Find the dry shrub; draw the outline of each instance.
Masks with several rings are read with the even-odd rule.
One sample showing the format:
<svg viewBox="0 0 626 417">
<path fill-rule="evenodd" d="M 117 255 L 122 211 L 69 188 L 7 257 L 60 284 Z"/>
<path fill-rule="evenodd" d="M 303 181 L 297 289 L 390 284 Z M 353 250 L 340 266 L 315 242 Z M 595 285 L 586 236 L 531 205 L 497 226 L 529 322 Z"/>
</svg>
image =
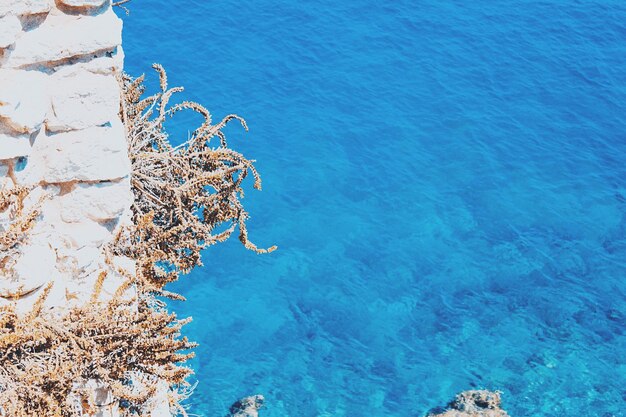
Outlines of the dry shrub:
<svg viewBox="0 0 626 417">
<path fill-rule="evenodd" d="M 161 92 L 142 98 L 145 89 L 142 76 L 136 79 L 126 76 L 122 79 L 123 95 L 121 115 L 127 130 L 132 167 L 132 186 L 135 197 L 133 208 L 133 227 L 120 234 L 115 249 L 116 254 L 122 254 L 138 261 L 138 273 L 145 282 L 157 288 L 177 279 L 180 272 L 185 273 L 201 263 L 200 251 L 208 246 L 225 240 L 239 227 L 239 240 L 249 249 L 259 253 L 270 252 L 277 248 L 261 249 L 249 241 L 246 223 L 248 216 L 241 202 L 243 195 L 242 182 L 250 173 L 254 179 L 254 188 L 261 189 L 261 180 L 251 161 L 228 147 L 223 129 L 230 121 L 237 121 L 247 130 L 245 120 L 236 115 L 229 115 L 214 125 L 210 113 L 202 105 L 187 101 L 170 106 L 169 102 L 174 94 L 183 90 L 179 87 L 168 88 L 167 76 L 162 67 L 155 64 L 154 68 L 159 74 Z M 183 110 L 191 110 L 201 115 L 205 120 L 182 145 L 172 146 L 164 127 L 166 119 Z M 223 232 L 213 233 L 218 225 L 227 225 Z"/>
<path fill-rule="evenodd" d="M 167 313 L 160 303 L 146 295 L 135 297 L 124 296 L 123 289 L 109 302 L 98 302 L 98 284 L 91 303 L 71 310 L 61 317 L 53 312 L 43 310 L 42 305 L 50 289 L 50 284 L 41 295 L 28 315 L 18 315 L 12 307 L 5 307 L 0 312 L 0 404 L 5 416 L 47 416 L 64 417 L 83 415 L 69 401 L 75 384 L 81 381 L 96 380 L 110 388 L 114 397 L 122 400 L 121 416 L 149 415 L 141 410 L 154 394 L 158 381 L 165 381 L 170 387 L 170 406 L 181 414 L 187 415 L 178 401 L 184 396 L 185 378 L 191 373 L 190 369 L 178 365 L 193 355 L 179 352 L 195 346 L 178 333 L 185 320 L 177 320 L 174 314 Z M 89 403 L 89 396 L 85 393 L 81 409 L 85 411 L 97 411 L 96 404 Z"/>
<path fill-rule="evenodd" d="M 18 314 L 14 304 L 0 308 L 0 415 L 8 417 L 50 416 L 59 417 L 82 416 L 83 412 L 94 413 L 98 408 L 88 390 L 76 390 L 77 384 L 92 380 L 109 389 L 113 397 L 121 400 L 121 416 L 148 416 L 146 406 L 163 382 L 168 388 L 170 409 L 186 417 L 186 412 L 180 403 L 186 396 L 188 384 L 185 380 L 192 370 L 180 365 L 193 355 L 180 352 L 193 348 L 194 344 L 180 337 L 180 329 L 188 320 L 178 320 L 175 315 L 167 312 L 162 303 L 136 285 L 133 277 L 119 288 L 113 299 L 107 302 L 100 301 L 100 294 L 107 274 L 102 271 L 97 280 L 90 302 L 61 314 L 42 308 L 51 288 L 51 283 L 45 288 L 28 314 Z M 43 197 L 29 209 L 25 209 L 25 200 L 31 191 L 30 187 L 16 187 L 0 191 L 0 212 L 5 214 L 5 224 L 0 233 L 1 274 L 6 280 L 11 274 L 10 267 L 22 245 L 28 241 L 30 231 L 39 215 Z M 25 294 L 17 293 L 10 296 L 16 300 Z M 71 402 L 77 398 L 81 401 L 77 404 Z"/>
<path fill-rule="evenodd" d="M 13 249 L 25 240 L 29 231 L 33 226 L 36 218 L 39 214 L 38 207 L 27 212 L 24 209 L 24 200 L 31 190 L 29 187 L 21 186 L 6 190 L 0 191 L 0 212 L 4 212 L 8 211 L 9 224 L 0 231 L 0 252 L 5 253 Z"/>
<path fill-rule="evenodd" d="M 43 198 L 28 210 L 25 210 L 24 203 L 26 198 L 31 191 L 31 187 L 20 186 L 0 191 L 0 213 L 4 213 L 9 221 L 4 227 L 0 227 L 0 273 L 7 278 L 12 275 L 11 266 L 17 255 L 19 250 L 19 246 L 25 242 L 28 238 L 30 230 L 32 229 L 39 214 Z"/>
<path fill-rule="evenodd" d="M 272 252 L 275 248 L 261 249 L 248 240 L 246 222 L 248 215 L 240 201 L 243 196 L 242 181 L 251 173 L 255 188 L 261 189 L 261 180 L 251 161 L 227 147 L 222 128 L 231 121 L 238 121 L 247 130 L 245 121 L 234 114 L 213 125 L 209 112 L 199 104 L 187 102 L 168 107 L 169 99 L 182 88 L 168 88 L 165 70 L 155 65 L 160 77 L 161 92 L 146 98 L 141 97 L 144 91 L 143 78 L 122 77 L 123 96 L 121 113 L 127 132 L 132 168 L 131 181 L 135 199 L 132 209 L 132 225 L 121 228 L 112 245 L 105 248 L 108 261 L 118 254 L 136 260 L 136 271 L 116 270 L 128 279 L 109 302 L 100 301 L 101 288 L 107 274 L 102 272 L 97 281 L 90 302 L 60 314 L 42 308 L 51 286 L 45 288 L 29 315 L 18 315 L 14 306 L 0 308 L 0 415 L 69 417 L 82 414 L 70 402 L 82 394 L 82 411 L 93 412 L 96 408 L 86 391 L 81 393 L 76 384 L 95 381 L 109 388 L 121 407 L 122 416 L 150 415 L 146 408 L 160 385 L 166 383 L 170 408 L 175 414 L 187 416 L 180 402 L 186 397 L 189 384 L 185 381 L 191 370 L 181 365 L 193 355 L 184 352 L 195 345 L 180 335 L 180 329 L 186 322 L 167 312 L 164 305 L 155 295 L 177 296 L 162 289 L 164 285 L 201 264 L 200 251 L 208 246 L 226 239 L 239 227 L 239 238 L 245 247 L 258 253 Z M 0 212 L 11 210 L 12 223 L 0 233 L 0 251 L 4 265 L 25 238 L 39 214 L 38 206 L 25 212 L 23 202 L 30 189 L 16 188 L 0 192 Z M 172 146 L 163 127 L 166 119 L 184 109 L 195 111 L 204 117 L 204 121 L 182 145 Z M 227 229 L 217 234 L 214 228 L 225 224 Z M 215 147 L 210 141 L 215 138 L 219 141 Z"/>
</svg>

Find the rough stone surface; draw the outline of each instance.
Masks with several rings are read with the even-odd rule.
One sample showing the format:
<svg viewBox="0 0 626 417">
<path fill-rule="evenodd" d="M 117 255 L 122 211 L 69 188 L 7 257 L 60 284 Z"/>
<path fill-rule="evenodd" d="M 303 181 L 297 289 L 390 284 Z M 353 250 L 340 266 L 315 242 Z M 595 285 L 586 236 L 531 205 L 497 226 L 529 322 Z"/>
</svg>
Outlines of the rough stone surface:
<svg viewBox="0 0 626 417">
<path fill-rule="evenodd" d="M 112 122 L 111 127 L 103 127 L 97 126 L 86 129 L 54 134 L 45 138 L 45 144 L 37 148 L 38 155 L 41 159 L 44 169 L 44 180 L 49 183 L 60 183 L 72 181 L 96 181 L 113 180 L 127 176 L 130 171 L 130 162 L 127 151 L 123 125 L 119 119 Z"/>
<path fill-rule="evenodd" d="M 14 267 L 15 271 L 18 276 L 27 276 L 31 277 L 27 283 L 19 282 L 9 282 L 8 284 L 13 287 L 24 285 L 24 290 L 29 291 L 40 287 L 49 281 L 53 276 L 58 274 L 56 271 L 56 256 L 54 251 L 46 241 L 40 241 L 28 246 L 24 251 Z M 7 290 L 4 282 L 3 284 L 3 290 Z"/>
<path fill-rule="evenodd" d="M 13 136 L 0 133 L 0 160 L 10 159 L 27 156 L 30 154 L 31 148 L 28 135 Z"/>
<path fill-rule="evenodd" d="M 84 62 L 78 62 L 72 65 L 58 67 L 54 77 L 73 77 L 80 72 L 87 72 L 95 74 L 109 75 L 118 73 L 119 68 L 123 67 L 124 55 L 123 48 L 120 45 L 111 52 Z"/>
<path fill-rule="evenodd" d="M 23 71 L 0 69 L 0 115 L 6 128 L 15 130 L 19 132 L 32 132 L 38 129 L 43 123 L 44 119 L 50 108 L 50 99 L 47 94 L 48 88 L 48 75 L 38 71 Z"/>
<path fill-rule="evenodd" d="M 7 15 L 0 18 L 0 49 L 5 48 L 13 44 L 22 30 L 20 20 L 16 16 L 12 15 Z"/>
<path fill-rule="evenodd" d="M 94 74 L 87 71 L 83 71 L 71 76 L 52 77 L 52 112 L 49 116 L 46 124 L 49 131 L 64 131 L 78 129 L 83 129 L 93 126 L 98 126 L 110 122 L 116 118 L 119 111 L 120 90 L 119 84 L 114 75 L 106 75 Z"/>
<path fill-rule="evenodd" d="M 15 68 L 51 62 L 57 62 L 74 57 L 84 57 L 97 51 L 112 50 L 121 44 L 121 33 L 122 21 L 110 10 L 105 13 L 94 16 L 79 16 L 59 14 L 50 14 L 41 25 L 34 30 L 23 33 L 15 44 L 14 50 L 10 52 L 4 67 Z"/>
<path fill-rule="evenodd" d="M 99 222 L 104 222 L 119 218 L 125 211 L 129 210 L 133 201 L 133 197 L 130 187 L 130 182 L 128 178 L 123 180 L 112 182 L 111 181 L 96 183 L 79 183 L 75 189 L 59 198 L 61 206 L 61 214 L 62 218 L 65 222 L 74 223 L 79 222 L 86 218 Z"/>
<path fill-rule="evenodd" d="M 38 145 L 42 143 L 46 135 L 44 129 L 41 129 L 37 134 L 30 149 L 27 157 L 11 161 L 13 168 L 13 177 L 16 181 L 16 185 L 26 186 L 39 184 L 43 182 L 44 167 L 38 155 Z"/>
<path fill-rule="evenodd" d="M 101 271 L 108 271 L 107 294 L 111 295 L 123 279 L 105 263 L 103 247 L 111 241 L 115 228 L 128 221 L 132 195 L 128 178 L 130 167 L 126 148 L 125 133 L 117 114 L 120 106 L 119 87 L 115 77 L 122 71 L 121 24 L 106 1 L 99 4 L 109 7 L 89 15 L 65 12 L 52 1 L 18 0 L 0 0 L 0 49 L 6 48 L 0 61 L 0 190 L 22 185 L 33 188 L 24 201 L 26 213 L 36 206 L 41 210 L 27 241 L 19 245 L 5 266 L 0 267 L 0 306 L 15 302 L 19 312 L 28 312 L 47 282 L 54 283 L 45 307 L 60 311 L 71 305 L 88 301 L 95 281 Z M 10 210 L 0 211 L 0 231 L 13 223 Z M 71 303 L 67 297 L 68 291 L 73 294 Z M 96 396 L 99 387 L 92 387 Z"/>
<path fill-rule="evenodd" d="M 501 407 L 501 397 L 499 392 L 493 392 L 485 390 L 471 390 L 462 392 L 456 396 L 455 400 L 449 403 L 446 409 L 429 414 L 429 417 L 510 417 Z"/>
<path fill-rule="evenodd" d="M 48 12 L 51 8 L 51 2 L 48 0 L 0 0 L 0 16 L 4 16 L 8 14 L 20 15 L 39 14 Z"/>
<path fill-rule="evenodd" d="M 15 303 L 18 313 L 28 313 L 48 282 L 53 284 L 44 306 L 51 311 L 63 312 L 69 307 L 89 302 L 98 276 L 104 271 L 108 274 L 99 297 L 109 300 L 126 278 L 118 272 L 120 268 L 133 272 L 136 266 L 132 260 L 118 256 L 106 260 L 104 250 L 119 229 L 130 222 L 133 197 L 130 184 L 130 165 L 124 128 L 119 118 L 120 92 L 117 76 L 122 72 L 124 55 L 121 45 L 122 21 L 113 13 L 110 0 L 0 0 L 0 190 L 27 185 L 31 191 L 23 201 L 26 213 L 38 206 L 39 214 L 26 242 L 20 244 L 0 268 L 0 307 Z M 85 411 L 78 396 L 69 396 L 67 405 L 85 417 L 119 417 L 119 407 L 109 388 L 93 381 L 76 381 L 75 389 L 92 393 L 91 403 L 96 405 L 97 411 Z M 159 389 L 145 414 L 154 417 L 170 417 L 166 385 Z M 10 226 L 13 220 L 11 210 L 0 211 L 0 232 Z"/>
</svg>

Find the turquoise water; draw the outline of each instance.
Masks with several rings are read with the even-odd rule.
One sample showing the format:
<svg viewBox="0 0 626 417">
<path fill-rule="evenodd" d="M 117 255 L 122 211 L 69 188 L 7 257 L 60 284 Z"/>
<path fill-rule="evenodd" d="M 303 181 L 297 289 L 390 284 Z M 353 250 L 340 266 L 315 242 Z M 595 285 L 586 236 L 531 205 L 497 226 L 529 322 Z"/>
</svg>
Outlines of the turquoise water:
<svg viewBox="0 0 626 417">
<path fill-rule="evenodd" d="M 261 392 L 268 398 L 264 417 L 421 416 L 465 388 L 483 387 L 502 390 L 511 416 L 626 416 L 626 4 L 622 1 L 351 1 L 285 2 L 174 1 L 134 0 L 125 25 L 126 70 L 134 76 L 147 71 L 153 61 L 165 65 L 172 85 L 186 85 L 186 97 L 204 103 L 218 118 L 234 111 L 246 117 L 251 132 L 229 127 L 230 145 L 257 161 L 265 191 L 246 193 L 251 238 L 260 245 L 279 244 L 279 251 L 264 257 L 248 252 L 235 240 L 207 250 L 203 267 L 173 286 L 189 300 L 173 306 L 180 315 L 196 318 L 186 333 L 201 344 L 194 363 L 199 383 L 190 403 L 193 414 L 221 417 L 234 399 Z M 171 127 L 184 138 L 184 117 Z"/>
</svg>

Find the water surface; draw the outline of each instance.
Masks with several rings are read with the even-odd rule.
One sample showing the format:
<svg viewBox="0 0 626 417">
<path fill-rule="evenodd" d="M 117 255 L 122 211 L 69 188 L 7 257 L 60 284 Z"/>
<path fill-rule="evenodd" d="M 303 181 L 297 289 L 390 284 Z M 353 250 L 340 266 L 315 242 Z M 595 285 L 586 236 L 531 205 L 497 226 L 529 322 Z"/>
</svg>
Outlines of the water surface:
<svg viewBox="0 0 626 417">
<path fill-rule="evenodd" d="M 621 1 L 358 1 L 277 2 L 135 0 L 125 24 L 126 70 L 135 75 L 148 71 L 152 61 L 165 65 L 172 85 L 185 85 L 187 98 L 203 102 L 218 118 L 235 111 L 246 118 L 252 131 L 229 127 L 230 145 L 257 161 L 266 189 L 246 194 L 251 238 L 259 245 L 277 244 L 281 249 L 268 257 L 247 252 L 236 239 L 206 251 L 203 266 L 173 286 L 189 300 L 173 306 L 180 315 L 195 317 L 186 334 L 201 344 L 193 364 L 199 384 L 190 404 L 193 414 L 222 417 L 232 400 L 258 392 L 268 397 L 264 417 L 421 416 L 463 389 L 482 387 L 502 390 L 511 416 L 625 416 L 626 377 L 626 4 Z M 180 139 L 187 134 L 184 116 L 171 127 Z"/>
</svg>

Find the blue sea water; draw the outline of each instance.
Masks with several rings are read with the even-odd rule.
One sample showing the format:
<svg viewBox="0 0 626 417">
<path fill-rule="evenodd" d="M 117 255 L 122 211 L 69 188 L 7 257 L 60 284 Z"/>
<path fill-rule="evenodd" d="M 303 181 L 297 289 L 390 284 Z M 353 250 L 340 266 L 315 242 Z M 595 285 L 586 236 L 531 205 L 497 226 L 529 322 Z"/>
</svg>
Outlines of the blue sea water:
<svg viewBox="0 0 626 417">
<path fill-rule="evenodd" d="M 357 0 L 304 2 L 266 1 L 134 0 L 125 21 L 126 72 L 137 76 L 155 61 L 167 68 L 171 85 L 185 85 L 185 98 L 203 102 L 218 118 L 234 111 L 247 119 L 251 131 L 228 127 L 230 145 L 256 161 L 264 181 L 264 191 L 246 193 L 251 238 L 259 245 L 279 244 L 278 252 L 262 256 L 246 251 L 236 239 L 206 250 L 203 266 L 171 287 L 189 299 L 172 307 L 182 316 L 194 316 L 186 334 L 200 343 L 194 365 L 198 387 L 189 402 L 192 414 L 221 417 L 236 398 L 262 392 L 268 399 L 264 417 L 421 416 L 465 389 L 482 387 L 504 391 L 504 406 L 512 416 L 626 416 L 626 2 L 609 0 L 563 1 L 465 1 L 437 0 L 378 2 Z M 184 138 L 192 118 L 184 116 L 171 122 L 176 141 Z"/>
</svg>

